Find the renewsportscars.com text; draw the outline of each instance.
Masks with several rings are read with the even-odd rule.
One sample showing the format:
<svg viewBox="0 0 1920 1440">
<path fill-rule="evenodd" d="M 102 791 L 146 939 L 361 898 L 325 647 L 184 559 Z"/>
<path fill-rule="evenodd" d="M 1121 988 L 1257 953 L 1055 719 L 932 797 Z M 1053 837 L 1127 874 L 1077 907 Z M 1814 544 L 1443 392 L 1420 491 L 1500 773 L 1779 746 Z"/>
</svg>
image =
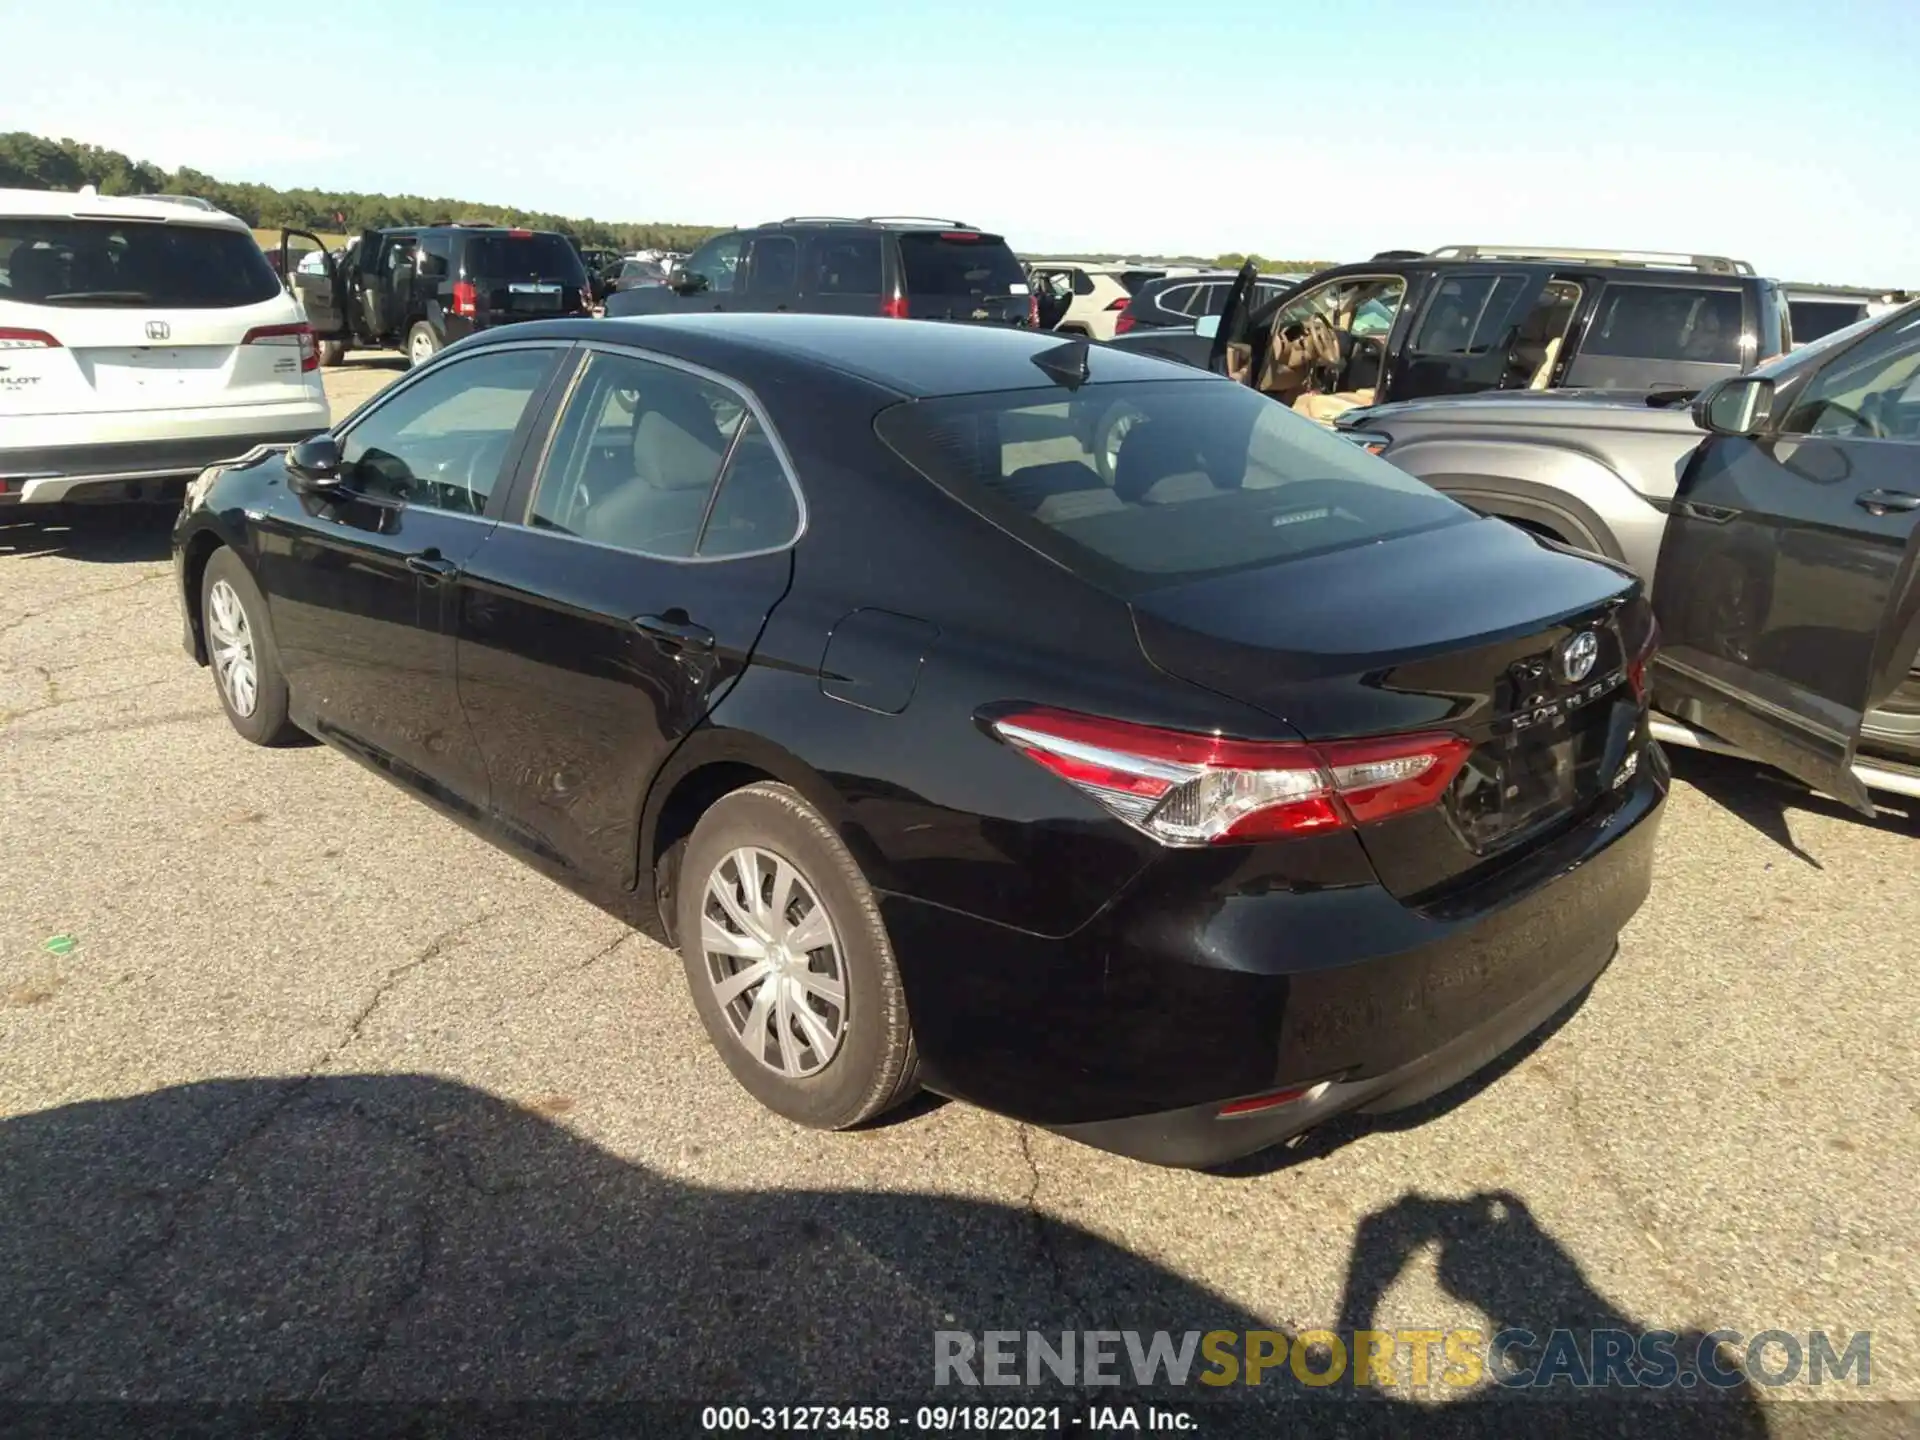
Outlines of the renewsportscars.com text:
<svg viewBox="0 0 1920 1440">
<path fill-rule="evenodd" d="M 1312 1330 L 1293 1336 L 1277 1331 L 1225 1331 L 934 1332 L 935 1386 L 1259 1386 L 1265 1384 L 1415 1390 L 1466 1390 L 1480 1387 L 1667 1390 L 1728 1389 L 1750 1384 L 1773 1388 L 1796 1385 L 1870 1387 L 1871 1332 L 1713 1331 L 1705 1334 L 1617 1329 L 1531 1331 L 1511 1327 L 1491 1334 L 1476 1329 Z"/>
</svg>

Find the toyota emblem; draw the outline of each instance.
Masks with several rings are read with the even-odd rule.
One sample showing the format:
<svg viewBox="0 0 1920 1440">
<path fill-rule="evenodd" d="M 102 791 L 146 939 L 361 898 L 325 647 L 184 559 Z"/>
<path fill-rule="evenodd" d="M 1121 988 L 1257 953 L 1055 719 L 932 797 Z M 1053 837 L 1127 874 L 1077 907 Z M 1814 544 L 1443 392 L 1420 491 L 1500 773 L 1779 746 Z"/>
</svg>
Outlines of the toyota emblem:
<svg viewBox="0 0 1920 1440">
<path fill-rule="evenodd" d="M 1559 679 L 1566 683 L 1576 684 L 1586 679 L 1594 669 L 1599 655 L 1599 640 L 1595 631 L 1583 630 L 1562 643 L 1555 653 L 1555 669 Z"/>
<path fill-rule="evenodd" d="M 145 326 L 145 334 L 148 339 L 158 341 L 170 339 L 170 327 L 167 322 L 159 320 L 149 320 Z"/>
</svg>

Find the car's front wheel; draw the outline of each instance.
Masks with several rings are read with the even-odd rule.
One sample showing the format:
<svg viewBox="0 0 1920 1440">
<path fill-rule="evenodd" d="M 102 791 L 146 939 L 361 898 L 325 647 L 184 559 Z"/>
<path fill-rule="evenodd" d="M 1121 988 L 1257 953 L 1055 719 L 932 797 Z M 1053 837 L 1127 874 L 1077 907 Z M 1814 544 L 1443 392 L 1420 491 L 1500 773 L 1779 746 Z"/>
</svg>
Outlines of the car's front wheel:
<svg viewBox="0 0 1920 1440">
<path fill-rule="evenodd" d="M 417 367 L 432 359 L 443 346 L 429 322 L 419 321 L 410 328 L 408 336 L 408 354 L 410 366 Z"/>
<path fill-rule="evenodd" d="M 870 1119 L 906 1100 L 917 1087 L 917 1055 L 901 981 L 874 896 L 852 856 L 826 821 L 789 786 L 763 782 L 726 795 L 703 816 L 690 838 L 679 869 L 676 933 L 697 1011 L 734 1078 L 767 1107 L 799 1124 L 841 1130 Z"/>
<path fill-rule="evenodd" d="M 286 744 L 300 735 L 288 718 L 288 690 L 271 637 L 264 598 L 244 565 L 232 550 L 222 547 L 209 558 L 202 579 L 201 599 L 205 644 L 220 701 L 235 731 L 254 744 L 266 746 Z"/>
</svg>

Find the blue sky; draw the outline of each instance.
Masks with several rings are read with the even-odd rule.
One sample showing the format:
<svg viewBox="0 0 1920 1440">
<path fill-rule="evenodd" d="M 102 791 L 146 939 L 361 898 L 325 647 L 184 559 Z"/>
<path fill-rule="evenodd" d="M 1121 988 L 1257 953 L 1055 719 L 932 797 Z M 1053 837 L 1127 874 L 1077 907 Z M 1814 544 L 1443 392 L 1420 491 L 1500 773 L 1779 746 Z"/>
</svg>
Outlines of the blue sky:
<svg viewBox="0 0 1920 1440">
<path fill-rule="evenodd" d="M 1358 0 L 1343 5 L 947 0 L 513 0 L 304 0 L 71 0 L 15 4 L 6 16 L 0 127 L 69 136 L 231 179 L 458 196 L 611 219 L 743 223 L 794 213 L 947 213 L 1005 232 L 1018 248 L 1056 253 L 1081 248 L 1333 258 L 1470 240 L 1692 250 L 1735 255 L 1790 280 L 1920 286 L 1920 0 L 1510 4 L 1502 0 Z"/>
</svg>

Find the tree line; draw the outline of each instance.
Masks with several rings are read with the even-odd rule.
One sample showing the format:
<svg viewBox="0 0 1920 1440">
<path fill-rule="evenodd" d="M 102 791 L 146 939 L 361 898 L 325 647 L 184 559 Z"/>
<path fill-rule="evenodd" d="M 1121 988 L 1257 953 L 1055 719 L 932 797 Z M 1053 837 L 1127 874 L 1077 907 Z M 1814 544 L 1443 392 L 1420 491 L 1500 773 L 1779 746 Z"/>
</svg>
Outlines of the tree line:
<svg viewBox="0 0 1920 1440">
<path fill-rule="evenodd" d="M 223 181 L 186 166 L 173 171 L 116 151 L 69 139 L 52 139 L 25 132 L 0 133 L 0 187 L 71 190 L 90 184 L 106 195 L 171 194 L 201 197 L 257 228 L 289 227 L 324 232 L 353 234 L 369 228 L 460 221 L 513 225 L 568 234 L 583 245 L 622 249 L 661 248 L 684 252 L 729 227 L 655 222 L 609 222 L 451 198 L 377 194 L 298 188 L 283 190 L 262 184 Z"/>
</svg>

